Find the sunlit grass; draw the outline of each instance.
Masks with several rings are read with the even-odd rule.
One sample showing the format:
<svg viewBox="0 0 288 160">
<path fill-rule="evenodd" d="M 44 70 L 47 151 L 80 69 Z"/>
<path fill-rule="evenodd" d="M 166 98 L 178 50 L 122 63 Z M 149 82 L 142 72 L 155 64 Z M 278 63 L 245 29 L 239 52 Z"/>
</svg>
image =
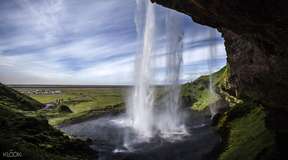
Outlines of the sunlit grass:
<svg viewBox="0 0 288 160">
<path fill-rule="evenodd" d="M 40 110 L 36 112 L 28 112 L 25 114 L 32 116 L 42 116 L 47 117 L 51 125 L 59 125 L 66 122 L 78 119 L 82 119 L 89 116 L 101 114 L 105 109 L 111 109 L 115 106 L 119 106 L 124 107 L 118 104 L 123 104 L 123 93 L 121 89 L 113 88 L 66 88 L 61 90 L 61 94 L 47 95 L 30 95 L 35 99 L 43 103 L 47 103 L 56 102 L 57 99 L 63 99 L 63 104 L 69 107 L 72 111 L 72 113 L 59 113 L 56 109 L 46 110 Z"/>
<path fill-rule="evenodd" d="M 181 95 L 183 99 L 184 105 L 191 107 L 192 109 L 197 111 L 201 111 L 208 108 L 208 106 L 216 102 L 220 98 L 216 93 L 216 91 L 214 92 L 210 92 L 209 87 L 209 76 L 201 76 L 196 80 L 192 82 L 184 84 L 182 87 L 182 90 Z M 223 82 L 227 75 L 226 76 L 227 69 L 228 68 L 224 67 L 220 70 L 212 74 L 212 85 L 216 90 L 218 86 L 220 82 Z"/>
<path fill-rule="evenodd" d="M 206 90 L 202 91 L 199 96 L 197 100 L 197 102 L 196 102 L 192 105 L 192 109 L 198 111 L 204 110 L 206 108 L 210 105 L 216 102 L 219 98 L 220 97 L 215 94 L 211 93 L 207 88 Z"/>
<path fill-rule="evenodd" d="M 55 102 L 57 98 L 58 99 L 68 100 L 76 97 L 74 96 L 76 95 L 70 95 L 61 94 L 57 95 L 32 95 L 31 97 L 38 101 L 42 103 L 46 103 Z"/>
</svg>

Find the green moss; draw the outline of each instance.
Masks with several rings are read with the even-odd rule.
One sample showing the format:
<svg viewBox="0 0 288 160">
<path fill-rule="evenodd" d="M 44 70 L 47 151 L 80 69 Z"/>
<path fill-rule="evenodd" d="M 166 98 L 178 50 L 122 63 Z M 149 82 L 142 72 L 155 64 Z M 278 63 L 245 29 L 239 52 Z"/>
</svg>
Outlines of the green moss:
<svg viewBox="0 0 288 160">
<path fill-rule="evenodd" d="M 252 106 L 253 109 L 248 113 L 225 124 L 229 126 L 229 133 L 228 138 L 227 145 L 224 152 L 220 156 L 219 160 L 244 160 L 242 159 L 249 160 L 253 160 L 262 155 L 264 151 L 270 151 L 274 143 L 273 139 L 273 135 L 266 129 L 264 122 L 265 114 L 261 107 L 257 106 Z M 224 120 L 227 120 L 227 115 Z"/>
<path fill-rule="evenodd" d="M 228 111 L 223 114 L 219 120 L 217 126 L 218 130 L 221 135 L 223 139 L 223 148 L 222 152 L 219 157 L 220 160 L 253 160 L 257 159 L 268 160 L 273 153 L 274 147 L 274 138 L 272 133 L 266 128 L 265 123 L 265 118 L 266 114 L 263 110 L 263 107 L 259 104 L 255 103 L 252 99 L 248 98 L 243 98 L 241 99 L 232 95 L 233 91 L 229 85 L 228 79 L 229 73 L 229 69 L 230 68 L 226 67 L 226 71 L 219 78 L 219 80 L 216 85 L 217 91 L 218 94 L 229 103 L 229 107 Z"/>
</svg>

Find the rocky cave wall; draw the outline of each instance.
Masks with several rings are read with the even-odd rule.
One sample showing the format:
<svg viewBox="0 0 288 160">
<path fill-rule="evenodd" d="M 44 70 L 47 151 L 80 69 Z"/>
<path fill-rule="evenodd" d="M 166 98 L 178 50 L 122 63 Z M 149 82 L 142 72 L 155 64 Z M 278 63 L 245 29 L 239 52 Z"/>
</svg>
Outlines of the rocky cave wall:
<svg viewBox="0 0 288 160">
<path fill-rule="evenodd" d="M 279 0 L 275 1 L 269 0 L 181 0 L 151 0 L 151 1 L 184 13 L 190 16 L 195 22 L 213 27 L 220 31 L 225 41 L 225 46 L 227 54 L 227 60 L 230 71 L 229 83 L 232 87 L 232 92 L 237 96 L 250 98 L 264 106 L 267 111 L 268 117 L 266 121 L 267 127 L 276 132 L 276 139 L 279 143 L 279 148 L 283 150 L 288 142 L 287 133 L 288 135 L 288 128 L 286 125 L 288 122 L 288 8 L 288 0 Z"/>
</svg>

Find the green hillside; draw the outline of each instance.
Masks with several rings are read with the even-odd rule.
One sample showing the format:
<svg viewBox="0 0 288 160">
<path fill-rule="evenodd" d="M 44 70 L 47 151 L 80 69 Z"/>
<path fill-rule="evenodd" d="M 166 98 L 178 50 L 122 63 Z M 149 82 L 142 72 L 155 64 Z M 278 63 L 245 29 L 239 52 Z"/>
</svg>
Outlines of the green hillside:
<svg viewBox="0 0 288 160">
<path fill-rule="evenodd" d="M 200 111 L 205 109 L 210 105 L 216 102 L 220 97 L 217 96 L 217 94 L 212 94 L 209 90 L 209 77 L 210 76 L 206 75 L 200 77 L 194 81 L 182 85 L 182 91 L 181 93 L 183 104 L 186 108 L 187 106 L 191 107 L 194 110 Z M 225 75 L 227 71 L 227 67 L 224 67 L 220 70 L 212 74 L 212 78 L 213 86 L 218 86 L 221 82 L 225 80 Z"/>
<path fill-rule="evenodd" d="M 7 107 L 10 109 L 18 109 L 26 111 L 32 111 L 40 109 L 42 105 L 41 103 L 35 100 L 28 96 L 22 94 L 17 91 L 10 88 L 0 83 L 0 105 L 3 107 Z"/>
<path fill-rule="evenodd" d="M 47 120 L 42 117 L 28 117 L 24 115 L 25 111 L 30 110 L 35 110 L 40 108 L 41 105 L 42 104 L 20 93 L 1 84 L 0 87 L 0 153 L 13 152 L 22 153 L 20 158 L 32 160 L 56 160 L 91 159 L 92 157 L 96 157 L 95 153 L 89 148 L 87 142 L 75 139 L 71 139 L 58 130 L 49 125 Z"/>
<path fill-rule="evenodd" d="M 212 73 L 213 85 L 217 94 L 216 99 L 209 94 L 209 76 L 203 76 L 192 82 L 182 86 L 182 98 L 186 106 L 191 106 L 192 109 L 200 111 L 205 109 L 210 105 L 219 99 L 225 100 L 229 106 L 226 112 L 222 113 L 217 119 L 214 119 L 218 131 L 223 139 L 221 152 L 218 159 L 223 160 L 253 160 L 255 159 L 268 160 L 272 157 L 275 157 L 274 148 L 275 141 L 274 140 L 274 135 L 265 127 L 265 120 L 266 114 L 263 107 L 258 103 L 248 98 L 234 97 L 230 92 L 230 88 L 228 80 L 229 67 L 224 67 L 219 71 L 213 74 Z"/>
</svg>

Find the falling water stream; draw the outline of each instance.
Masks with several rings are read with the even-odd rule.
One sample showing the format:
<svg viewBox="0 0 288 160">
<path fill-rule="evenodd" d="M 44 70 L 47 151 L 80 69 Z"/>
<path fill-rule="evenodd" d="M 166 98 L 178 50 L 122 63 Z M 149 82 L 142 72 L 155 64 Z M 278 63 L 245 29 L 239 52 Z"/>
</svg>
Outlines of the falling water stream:
<svg viewBox="0 0 288 160">
<path fill-rule="evenodd" d="M 215 29 L 209 29 L 209 40 L 210 38 L 209 51 L 208 67 L 209 81 L 209 88 L 210 98 L 217 99 L 218 97 L 217 92 L 216 94 L 213 82 L 213 68 L 215 64 L 214 65 L 214 61 L 216 58 L 216 54 L 217 50 L 216 46 L 213 41 L 217 36 L 217 33 Z M 211 105 L 209 107 L 211 115 L 212 118 L 216 113 L 216 109 L 215 106 Z"/>
<path fill-rule="evenodd" d="M 161 134 L 164 138 L 176 139 L 188 134 L 184 125 L 185 117 L 180 110 L 180 77 L 182 67 L 183 39 L 184 34 L 183 31 L 183 20 L 175 11 L 167 10 L 166 17 L 165 21 L 166 21 L 166 52 L 167 53 L 166 58 L 166 83 L 167 85 L 165 89 L 166 95 L 164 98 L 164 103 L 162 107 L 163 109 L 158 115 L 158 124 L 157 124 Z"/>
<path fill-rule="evenodd" d="M 150 138 L 154 135 L 153 130 L 153 124 L 154 120 L 153 111 L 153 106 L 154 98 L 152 85 L 152 62 L 153 50 L 155 27 L 155 19 L 154 6 L 150 2 L 143 0 L 136 0 L 137 8 L 135 18 L 136 26 L 138 34 L 138 41 L 140 42 L 138 52 L 136 59 L 135 68 L 135 85 L 131 100 L 133 101 L 127 106 L 128 117 L 132 122 L 132 127 L 136 130 L 137 134 L 143 136 L 143 138 Z"/>
<path fill-rule="evenodd" d="M 146 141 L 148 141 L 156 135 L 166 138 L 174 139 L 174 137 L 180 138 L 178 136 L 187 134 L 182 116 L 180 115 L 179 108 L 179 96 L 180 90 L 179 86 L 180 84 L 179 79 L 181 71 L 183 43 L 183 33 L 182 20 L 174 11 L 167 10 L 166 21 L 166 33 L 165 37 L 166 43 L 166 84 L 165 91 L 166 95 L 164 98 L 165 103 L 162 104 L 161 108 L 156 108 L 154 103 L 153 72 L 154 67 L 152 61 L 153 56 L 155 56 L 155 48 L 154 50 L 155 37 L 154 37 L 156 28 L 154 4 L 146 0 L 137 0 L 137 8 L 135 20 L 138 34 L 139 50 L 136 58 L 135 73 L 135 85 L 131 100 L 132 100 L 127 107 L 128 119 L 130 119 L 132 126 L 140 137 Z M 158 110 L 156 114 L 155 110 Z"/>
</svg>

